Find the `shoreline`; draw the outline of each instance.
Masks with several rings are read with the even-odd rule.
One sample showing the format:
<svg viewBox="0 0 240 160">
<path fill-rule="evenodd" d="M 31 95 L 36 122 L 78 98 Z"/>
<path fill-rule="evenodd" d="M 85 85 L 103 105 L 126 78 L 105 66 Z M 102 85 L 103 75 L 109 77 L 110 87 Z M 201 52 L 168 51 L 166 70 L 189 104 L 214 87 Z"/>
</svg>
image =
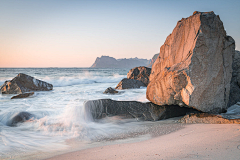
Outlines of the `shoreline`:
<svg viewBox="0 0 240 160">
<path fill-rule="evenodd" d="M 70 160 L 81 159 L 89 160 L 96 159 L 162 159 L 235 159 L 239 158 L 240 152 L 240 141 L 237 140 L 240 139 L 240 125 L 236 124 L 192 124 L 190 125 L 186 125 L 185 128 L 179 130 L 174 132 L 146 140 L 138 142 L 128 143 L 123 143 L 110 145 L 106 145 L 98 147 L 85 149 L 68 153 L 60 154 L 56 156 L 46 159 L 49 160 L 59 160 L 72 159 Z"/>
</svg>

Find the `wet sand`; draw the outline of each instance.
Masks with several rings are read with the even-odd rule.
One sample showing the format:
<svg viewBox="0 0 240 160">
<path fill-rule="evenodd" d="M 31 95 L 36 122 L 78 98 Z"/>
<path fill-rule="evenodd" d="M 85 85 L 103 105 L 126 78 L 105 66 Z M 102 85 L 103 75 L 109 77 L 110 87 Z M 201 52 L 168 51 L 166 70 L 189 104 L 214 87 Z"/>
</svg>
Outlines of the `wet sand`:
<svg viewBox="0 0 240 160">
<path fill-rule="evenodd" d="M 240 125 L 234 124 L 192 124 L 190 125 L 186 125 L 185 128 L 179 130 L 171 133 L 145 140 L 141 139 L 138 141 L 127 143 L 122 143 L 108 144 L 101 146 L 95 147 L 58 155 L 47 160 L 51 160 L 68 160 L 66 159 L 77 160 L 82 159 L 86 160 L 117 159 L 142 160 L 165 159 L 239 159 L 240 155 Z"/>
</svg>

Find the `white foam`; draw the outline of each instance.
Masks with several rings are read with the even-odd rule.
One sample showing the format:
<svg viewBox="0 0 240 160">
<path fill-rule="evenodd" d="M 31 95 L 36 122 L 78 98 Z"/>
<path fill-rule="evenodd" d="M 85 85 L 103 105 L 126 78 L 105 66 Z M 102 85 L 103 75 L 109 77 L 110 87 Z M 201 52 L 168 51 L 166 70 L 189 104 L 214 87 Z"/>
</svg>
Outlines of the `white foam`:
<svg viewBox="0 0 240 160">
<path fill-rule="evenodd" d="M 101 83 L 117 83 L 122 79 L 126 77 L 124 76 L 120 76 L 116 75 L 116 76 L 103 77 L 99 76 L 94 76 L 86 78 L 87 77 L 62 77 L 55 79 L 57 78 L 51 78 L 47 77 L 43 78 L 43 81 L 45 81 L 51 84 L 53 84 L 54 87 L 62 87 L 75 85 L 84 84 Z"/>
</svg>

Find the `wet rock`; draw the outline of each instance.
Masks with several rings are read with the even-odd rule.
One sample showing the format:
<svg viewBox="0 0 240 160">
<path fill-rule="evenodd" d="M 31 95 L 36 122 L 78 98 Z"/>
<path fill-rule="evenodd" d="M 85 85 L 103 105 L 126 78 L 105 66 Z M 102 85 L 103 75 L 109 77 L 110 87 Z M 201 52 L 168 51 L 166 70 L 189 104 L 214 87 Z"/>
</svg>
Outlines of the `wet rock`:
<svg viewBox="0 0 240 160">
<path fill-rule="evenodd" d="M 151 73 L 151 68 L 143 67 L 145 66 L 139 66 L 141 67 L 136 67 L 132 69 L 128 72 L 127 77 L 129 79 L 133 79 L 138 80 L 145 84 L 147 86 L 149 82 L 149 77 Z"/>
<path fill-rule="evenodd" d="M 199 123 L 216 124 L 240 124 L 240 119 L 230 119 L 224 118 L 220 115 L 217 115 L 205 113 L 197 113 L 193 114 L 187 115 L 180 119 L 179 122 L 182 123 Z"/>
<path fill-rule="evenodd" d="M 170 106 L 159 106 L 154 104 L 150 102 L 146 103 L 143 103 L 135 101 L 116 101 L 109 99 L 101 99 L 97 100 L 91 100 L 87 101 L 84 105 L 87 118 L 95 120 L 100 119 L 107 117 L 118 116 L 124 118 L 135 118 L 139 120 L 151 121 L 155 121 L 170 118 L 187 115 L 185 114 L 187 113 L 199 113 L 199 111 L 195 110 L 195 109 L 177 106 L 172 105 Z"/>
<path fill-rule="evenodd" d="M 115 88 L 116 89 L 122 90 L 123 89 L 130 89 L 135 88 L 146 87 L 146 85 L 140 81 L 133 79 L 129 79 L 125 78 L 121 80 Z"/>
<path fill-rule="evenodd" d="M 108 88 L 102 93 L 107 94 L 115 94 L 119 92 L 114 89 L 110 87 Z"/>
<path fill-rule="evenodd" d="M 224 29 L 223 24 L 218 15 L 215 15 L 214 12 L 195 12 L 192 16 L 185 18 L 178 22 L 172 33 L 167 38 L 165 42 L 161 47 L 159 56 L 153 65 L 150 77 L 150 82 L 147 87 L 147 98 L 152 102 L 159 105 L 178 105 L 183 104 L 187 106 L 195 108 L 204 112 L 215 113 L 220 113 L 227 108 L 230 90 L 230 83 L 232 75 L 232 58 L 235 52 L 235 42 L 232 37 L 226 35 L 226 31 Z"/>
<path fill-rule="evenodd" d="M 1 87 L 1 93 L 4 94 L 21 94 L 26 92 L 35 91 L 48 91 L 53 89 L 53 85 L 43 81 L 36 79 L 35 78 L 22 73 L 20 73 L 14 78 L 10 81 L 6 81 Z"/>
<path fill-rule="evenodd" d="M 11 99 L 25 98 L 26 98 L 34 94 L 34 92 L 30 92 L 32 93 L 25 93 L 17 95 L 12 97 Z"/>
<path fill-rule="evenodd" d="M 30 113 L 26 112 L 20 112 L 16 114 L 11 117 L 11 118 L 7 123 L 8 126 L 15 126 L 19 123 L 25 122 L 25 121 L 29 120 L 34 117 L 34 115 Z"/>
</svg>

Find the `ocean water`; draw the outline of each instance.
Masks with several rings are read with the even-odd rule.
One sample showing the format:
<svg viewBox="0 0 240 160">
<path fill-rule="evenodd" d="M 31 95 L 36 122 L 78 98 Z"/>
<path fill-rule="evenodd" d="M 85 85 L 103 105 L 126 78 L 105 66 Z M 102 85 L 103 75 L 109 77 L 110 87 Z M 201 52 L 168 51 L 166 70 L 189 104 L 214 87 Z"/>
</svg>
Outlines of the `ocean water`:
<svg viewBox="0 0 240 160">
<path fill-rule="evenodd" d="M 135 120 L 122 120 L 115 117 L 105 119 L 99 122 L 92 121 L 91 119 L 86 119 L 86 113 L 84 109 L 84 102 L 88 100 L 103 99 L 108 99 L 130 101 L 136 101 L 147 102 L 146 95 L 146 87 L 138 89 L 127 89 L 116 95 L 103 94 L 104 90 L 109 87 L 115 87 L 121 79 L 125 78 L 129 69 L 102 69 L 80 68 L 20 68 L 16 69 L 8 68 L 0 68 L 0 86 L 7 80 L 11 80 L 19 73 L 24 73 L 49 83 L 53 84 L 53 91 L 41 91 L 35 92 L 33 96 L 21 99 L 9 99 L 14 95 L 4 95 L 0 94 L 0 159 L 31 159 L 27 155 L 35 154 L 41 152 L 51 152 L 67 150 L 79 146 L 85 147 L 94 142 L 100 142 L 119 139 L 123 139 L 140 136 L 150 132 L 156 134 L 164 134 L 165 129 L 157 130 L 154 126 L 158 123 L 148 122 L 139 122 Z M 20 123 L 13 127 L 7 125 L 10 119 L 20 112 L 29 112 L 35 116 L 26 122 Z M 168 125 L 160 125 L 163 127 L 168 127 Z M 167 128 L 165 132 L 170 132 Z"/>
</svg>

